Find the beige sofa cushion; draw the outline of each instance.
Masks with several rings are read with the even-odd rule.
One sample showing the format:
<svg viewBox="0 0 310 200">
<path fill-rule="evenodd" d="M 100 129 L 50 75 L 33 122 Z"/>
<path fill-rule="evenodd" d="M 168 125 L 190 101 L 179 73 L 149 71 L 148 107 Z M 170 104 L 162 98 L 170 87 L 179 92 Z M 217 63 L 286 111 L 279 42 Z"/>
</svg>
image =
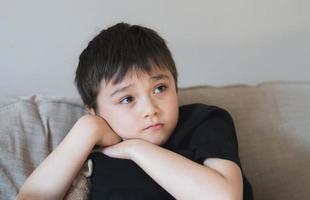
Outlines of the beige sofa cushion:
<svg viewBox="0 0 310 200">
<path fill-rule="evenodd" d="M 228 110 L 233 117 L 236 128 L 239 144 L 239 151 L 242 165 L 246 175 L 253 186 L 256 199 L 268 200 L 281 199 L 309 199 L 310 195 L 309 185 L 310 180 L 310 83 L 266 83 L 254 87 L 250 87 L 241 85 L 237 86 L 221 87 L 199 87 L 180 90 L 180 104 L 198 102 L 217 105 Z"/>
<path fill-rule="evenodd" d="M 35 103 L 33 103 L 31 98 L 7 98 L 5 99 L 1 98 L 0 101 L 0 173 L 0 195 L 1 199 L 14 199 L 14 196 L 25 179 L 32 171 L 46 156 L 48 152 L 48 139 L 44 132 L 44 128 L 41 122 L 39 114 Z"/>
<path fill-rule="evenodd" d="M 0 199 L 6 200 L 11 199 L 15 199 L 16 194 L 28 175 L 39 165 L 52 149 L 56 147 L 78 118 L 85 113 L 79 99 L 73 98 L 33 96 L 25 97 L 0 98 L 0 186 Z"/>
<path fill-rule="evenodd" d="M 256 199 L 270 200 L 275 199 L 308 199 L 310 195 L 308 184 L 310 180 L 310 105 L 310 83 L 265 83 L 256 87 L 240 85 L 225 87 L 198 87 L 179 90 L 180 104 L 194 103 L 198 102 L 222 107 L 229 111 L 234 120 L 238 137 L 241 162 L 246 175 L 253 186 Z M 31 172 L 62 139 L 79 117 L 85 113 L 81 101 L 77 98 L 42 96 L 31 96 L 33 97 L 0 98 L 0 189 L 1 199 L 13 199 L 22 183 Z"/>
</svg>

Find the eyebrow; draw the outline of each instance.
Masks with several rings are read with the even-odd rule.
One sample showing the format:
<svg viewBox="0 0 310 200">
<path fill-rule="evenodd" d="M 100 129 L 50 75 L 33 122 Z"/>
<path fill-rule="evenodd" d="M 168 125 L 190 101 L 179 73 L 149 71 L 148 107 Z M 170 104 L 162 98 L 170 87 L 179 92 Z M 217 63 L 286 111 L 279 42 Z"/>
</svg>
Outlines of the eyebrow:
<svg viewBox="0 0 310 200">
<path fill-rule="evenodd" d="M 112 97 L 116 95 L 116 94 L 124 91 L 128 89 L 134 85 L 135 84 L 130 84 L 128 85 L 123 87 L 116 90 L 112 93 L 111 94 L 110 96 Z M 161 80 L 164 79 L 170 79 L 169 76 L 162 74 L 154 76 L 151 77 L 151 79 L 155 81 Z"/>
<path fill-rule="evenodd" d="M 133 86 L 133 84 L 130 84 L 126 86 L 118 89 L 113 92 L 110 96 L 112 97 L 118 93 L 122 92 Z"/>
<path fill-rule="evenodd" d="M 159 75 L 153 76 L 152 75 L 151 79 L 156 80 L 154 81 L 165 79 L 169 79 L 169 76 L 162 74 Z"/>
</svg>

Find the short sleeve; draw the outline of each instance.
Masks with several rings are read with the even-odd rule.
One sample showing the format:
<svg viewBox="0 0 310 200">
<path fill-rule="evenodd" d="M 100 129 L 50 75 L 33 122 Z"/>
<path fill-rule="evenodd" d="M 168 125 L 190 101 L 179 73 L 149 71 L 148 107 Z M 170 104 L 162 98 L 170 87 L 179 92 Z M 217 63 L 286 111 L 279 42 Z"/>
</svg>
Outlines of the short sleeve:
<svg viewBox="0 0 310 200">
<path fill-rule="evenodd" d="M 190 147 L 194 152 L 194 159 L 198 162 L 202 164 L 206 158 L 219 158 L 233 161 L 240 167 L 240 160 L 238 154 L 238 144 L 234 124 L 232 118 L 229 113 L 225 110 L 221 108 L 213 106 L 209 106 L 206 110 L 205 116 L 198 126 L 194 129 L 189 142 Z"/>
</svg>

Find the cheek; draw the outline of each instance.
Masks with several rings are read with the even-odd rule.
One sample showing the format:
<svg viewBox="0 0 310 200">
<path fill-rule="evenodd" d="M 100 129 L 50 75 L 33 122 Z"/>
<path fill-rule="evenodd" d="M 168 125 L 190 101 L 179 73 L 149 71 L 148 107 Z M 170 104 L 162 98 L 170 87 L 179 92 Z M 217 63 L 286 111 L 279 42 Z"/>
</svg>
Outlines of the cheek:
<svg viewBox="0 0 310 200">
<path fill-rule="evenodd" d="M 177 122 L 178 118 L 178 107 L 174 106 L 174 108 L 170 107 L 170 111 L 168 115 L 169 121 L 173 127 Z"/>
<path fill-rule="evenodd" d="M 108 105 L 110 104 L 106 103 L 107 106 L 101 106 L 101 108 L 99 111 L 99 115 L 105 119 L 114 132 L 122 138 L 128 138 L 133 137 L 136 133 L 138 129 L 136 123 L 137 125 L 137 120 L 133 114 L 124 108 L 117 108 L 112 106 L 114 105 Z"/>
<path fill-rule="evenodd" d="M 165 105 L 166 109 L 168 109 L 171 111 L 169 112 L 174 111 L 176 110 L 177 107 L 178 109 L 178 97 L 176 93 L 171 93 L 166 100 Z"/>
<path fill-rule="evenodd" d="M 171 123 L 175 123 L 178 119 L 178 112 L 179 108 L 178 103 L 178 99 L 176 95 L 172 95 L 170 99 L 169 98 L 169 102 L 167 102 L 166 106 L 165 110 L 166 109 L 168 113 L 168 117 Z"/>
<path fill-rule="evenodd" d="M 124 138 L 129 138 L 133 137 L 136 131 L 135 121 L 134 118 L 128 115 L 123 114 L 119 114 L 118 116 L 117 114 L 115 118 L 114 116 L 112 121 L 108 122 L 113 130 L 121 137 Z"/>
</svg>

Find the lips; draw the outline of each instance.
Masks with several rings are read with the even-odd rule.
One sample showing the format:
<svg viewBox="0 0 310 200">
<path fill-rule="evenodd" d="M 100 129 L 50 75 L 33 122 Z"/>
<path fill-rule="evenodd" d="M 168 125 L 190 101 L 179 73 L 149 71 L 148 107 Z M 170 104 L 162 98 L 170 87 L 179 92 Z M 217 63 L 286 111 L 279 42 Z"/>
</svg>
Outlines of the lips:
<svg viewBox="0 0 310 200">
<path fill-rule="evenodd" d="M 144 129 L 149 130 L 158 130 L 162 128 L 163 126 L 163 124 L 161 123 L 155 123 L 157 124 L 153 124 L 149 126 L 146 128 Z"/>
</svg>

